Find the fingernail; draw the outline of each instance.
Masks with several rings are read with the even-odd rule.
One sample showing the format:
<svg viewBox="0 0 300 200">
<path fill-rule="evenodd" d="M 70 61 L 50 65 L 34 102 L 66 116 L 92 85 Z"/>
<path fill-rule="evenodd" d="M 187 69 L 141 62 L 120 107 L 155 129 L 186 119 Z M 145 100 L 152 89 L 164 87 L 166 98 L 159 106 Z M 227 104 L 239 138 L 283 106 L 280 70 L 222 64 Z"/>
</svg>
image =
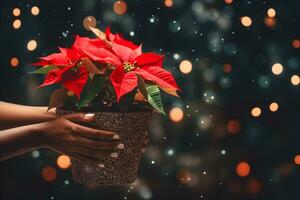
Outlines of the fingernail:
<svg viewBox="0 0 300 200">
<path fill-rule="evenodd" d="M 124 149 L 124 145 L 125 144 L 121 143 L 117 145 L 117 149 Z"/>
<path fill-rule="evenodd" d="M 114 140 L 119 140 L 120 139 L 119 135 L 115 135 L 111 138 Z"/>
<path fill-rule="evenodd" d="M 101 163 L 97 165 L 99 166 L 97 167 L 101 168 L 105 168 L 105 165 Z"/>
<path fill-rule="evenodd" d="M 113 158 L 117 158 L 118 157 L 118 153 L 114 152 L 115 153 L 111 153 L 110 156 Z"/>
<path fill-rule="evenodd" d="M 84 117 L 88 118 L 92 118 L 96 115 L 92 113 L 89 113 L 84 115 L 86 116 Z"/>
</svg>

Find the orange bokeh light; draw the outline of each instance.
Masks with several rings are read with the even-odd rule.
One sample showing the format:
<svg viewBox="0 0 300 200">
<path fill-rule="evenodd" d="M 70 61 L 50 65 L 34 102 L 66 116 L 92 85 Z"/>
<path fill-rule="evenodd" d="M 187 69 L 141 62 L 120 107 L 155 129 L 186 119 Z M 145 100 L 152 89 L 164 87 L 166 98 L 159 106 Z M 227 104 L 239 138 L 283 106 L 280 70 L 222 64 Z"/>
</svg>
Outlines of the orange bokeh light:
<svg viewBox="0 0 300 200">
<path fill-rule="evenodd" d="M 266 26 L 270 27 L 274 27 L 275 26 L 277 22 L 276 18 L 266 17 L 265 16 L 264 22 Z"/>
<path fill-rule="evenodd" d="M 15 57 L 13 57 L 12 59 L 11 57 L 10 63 L 12 67 L 17 67 L 19 64 L 19 59 Z"/>
<path fill-rule="evenodd" d="M 259 117 L 261 114 L 261 109 L 258 107 L 254 107 L 251 111 L 251 115 L 254 117 Z"/>
<path fill-rule="evenodd" d="M 15 29 L 19 29 L 20 28 L 22 23 L 21 24 L 21 20 L 17 19 L 13 21 L 13 28 Z"/>
<path fill-rule="evenodd" d="M 275 112 L 278 110 L 279 106 L 276 102 L 274 102 L 270 104 L 269 107 L 270 111 Z"/>
<path fill-rule="evenodd" d="M 34 6 L 31 8 L 31 11 L 32 15 L 36 16 L 37 15 L 38 15 L 40 11 L 39 8 L 40 7 Z"/>
<path fill-rule="evenodd" d="M 294 160 L 295 164 L 300 165 L 300 155 L 296 155 L 294 158 Z"/>
<path fill-rule="evenodd" d="M 177 172 L 176 177 L 179 183 L 184 184 L 186 184 L 190 182 L 192 178 L 191 174 L 188 169 L 183 168 L 181 169 Z"/>
<path fill-rule="evenodd" d="M 241 125 L 239 121 L 237 120 L 230 120 L 227 124 L 227 130 L 229 134 L 233 135 L 237 134 L 240 130 L 241 129 Z"/>
<path fill-rule="evenodd" d="M 241 162 L 239 163 L 238 163 L 236 167 L 236 171 L 237 175 L 241 177 L 245 177 L 249 175 L 250 171 L 250 165 L 246 162 Z"/>
<path fill-rule="evenodd" d="M 300 83 L 300 77 L 297 75 L 292 75 L 291 79 L 290 79 L 292 84 L 295 86 L 299 85 Z"/>
<path fill-rule="evenodd" d="M 34 40 L 30 40 L 27 44 L 27 49 L 30 51 L 34 51 L 37 47 L 37 42 Z"/>
<path fill-rule="evenodd" d="M 261 184 L 258 180 L 254 179 L 253 179 L 249 180 L 249 181 L 247 185 L 247 188 L 249 192 L 253 194 L 258 194 L 256 193 L 260 192 L 261 188 Z"/>
<path fill-rule="evenodd" d="M 223 1 L 227 4 L 232 4 L 233 2 L 233 0 L 225 0 Z"/>
<path fill-rule="evenodd" d="M 90 31 L 90 28 L 89 27 L 95 28 L 97 24 L 97 21 L 95 17 L 93 16 L 88 16 L 86 17 L 85 17 L 83 21 L 83 25 L 85 29 Z"/>
<path fill-rule="evenodd" d="M 65 169 L 69 168 L 71 164 L 71 160 L 70 160 L 69 156 L 65 155 L 60 155 L 57 159 L 57 164 L 61 169 Z"/>
<path fill-rule="evenodd" d="M 243 26 L 248 27 L 250 27 L 252 24 L 252 20 L 249 16 L 245 16 L 241 18 L 241 22 Z"/>
<path fill-rule="evenodd" d="M 175 107 L 171 109 L 169 115 L 170 119 L 175 122 L 178 122 L 182 120 L 184 115 L 184 114 L 182 109 L 178 107 Z"/>
<path fill-rule="evenodd" d="M 192 63 L 188 60 L 183 60 L 180 64 L 179 68 L 182 73 L 187 74 L 191 72 L 192 70 Z"/>
<path fill-rule="evenodd" d="M 164 3 L 166 7 L 172 7 L 174 3 L 173 0 L 165 0 Z"/>
<path fill-rule="evenodd" d="M 117 15 L 122 15 L 126 13 L 127 9 L 127 5 L 125 1 L 121 0 L 120 0 L 118 1 L 117 1 L 114 3 L 113 10 Z"/>
<path fill-rule="evenodd" d="M 55 180 L 57 176 L 57 173 L 55 168 L 50 166 L 47 166 L 43 168 L 42 173 L 42 177 L 43 177 L 45 181 L 51 182 Z"/>
<path fill-rule="evenodd" d="M 13 15 L 16 17 L 20 16 L 21 12 L 22 11 L 18 8 L 14 8 L 13 11 Z"/>
<path fill-rule="evenodd" d="M 276 16 L 276 12 L 275 9 L 271 8 L 269 10 L 268 8 L 267 15 L 272 18 Z"/>
</svg>

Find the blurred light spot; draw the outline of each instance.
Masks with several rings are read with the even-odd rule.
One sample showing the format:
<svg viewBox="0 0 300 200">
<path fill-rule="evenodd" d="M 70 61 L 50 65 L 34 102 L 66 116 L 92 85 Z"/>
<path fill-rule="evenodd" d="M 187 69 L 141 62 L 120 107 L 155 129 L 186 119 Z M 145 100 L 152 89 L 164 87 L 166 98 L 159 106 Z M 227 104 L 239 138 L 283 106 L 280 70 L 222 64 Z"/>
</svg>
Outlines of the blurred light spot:
<svg viewBox="0 0 300 200">
<path fill-rule="evenodd" d="M 232 4 L 233 2 L 233 0 L 225 0 L 223 1 L 227 4 Z"/>
<path fill-rule="evenodd" d="M 174 3 L 173 0 L 165 0 L 164 3 L 166 7 L 172 7 Z"/>
<path fill-rule="evenodd" d="M 269 8 L 267 12 L 267 15 L 272 18 L 276 16 L 276 12 L 275 9 L 271 8 Z"/>
<path fill-rule="evenodd" d="M 14 8 L 13 11 L 13 15 L 16 17 L 20 16 L 21 12 L 22 11 L 18 8 Z"/>
<path fill-rule="evenodd" d="M 227 129 L 228 133 L 233 135 L 238 134 L 241 128 L 241 125 L 239 121 L 237 120 L 230 120 L 227 124 Z"/>
<path fill-rule="evenodd" d="M 169 116 L 172 121 L 177 122 L 181 121 L 183 118 L 184 114 L 182 109 L 178 107 L 175 107 L 171 109 L 169 113 Z"/>
<path fill-rule="evenodd" d="M 34 5 L 31 9 L 31 11 L 32 15 L 37 16 L 39 13 L 40 12 L 39 7 L 35 6 Z"/>
<path fill-rule="evenodd" d="M 276 25 L 277 21 L 275 18 L 266 17 L 264 20 L 265 25 L 269 27 L 274 27 Z"/>
<path fill-rule="evenodd" d="M 55 180 L 57 176 L 57 173 L 55 168 L 50 166 L 47 166 L 43 168 L 42 173 L 42 177 L 43 177 L 45 181 L 51 182 Z"/>
<path fill-rule="evenodd" d="M 13 57 L 12 59 L 11 57 L 10 64 L 12 67 L 17 67 L 19 64 L 19 59 L 17 57 Z"/>
<path fill-rule="evenodd" d="M 30 51 L 34 51 L 37 47 L 37 42 L 34 40 L 30 40 L 27 44 L 27 49 Z"/>
<path fill-rule="evenodd" d="M 169 156 L 175 155 L 174 154 L 174 150 L 172 149 L 168 149 L 167 154 Z"/>
<path fill-rule="evenodd" d="M 40 156 L 40 152 L 38 150 L 34 150 L 33 152 L 32 150 L 32 157 L 34 158 L 38 158 Z"/>
<path fill-rule="evenodd" d="M 272 66 L 272 70 L 273 74 L 278 75 L 280 75 L 283 71 L 283 67 L 280 63 L 276 63 Z"/>
<path fill-rule="evenodd" d="M 175 33 L 180 31 L 181 30 L 181 26 L 180 22 L 179 22 L 175 20 L 171 21 L 169 24 L 169 28 L 171 32 Z"/>
<path fill-rule="evenodd" d="M 223 71 L 226 73 L 230 73 L 232 70 L 232 65 L 227 63 L 223 65 Z"/>
<path fill-rule="evenodd" d="M 252 24 L 252 19 L 250 18 L 251 17 L 245 16 L 241 18 L 241 22 L 243 26 L 248 27 L 250 27 Z"/>
<path fill-rule="evenodd" d="M 292 46 L 295 48 L 300 48 L 300 40 L 296 39 L 294 41 L 293 39 Z"/>
<path fill-rule="evenodd" d="M 258 85 L 263 88 L 268 88 L 270 86 L 271 82 L 269 77 L 265 76 L 260 76 L 258 79 Z"/>
<path fill-rule="evenodd" d="M 19 29 L 21 26 L 21 20 L 17 19 L 13 21 L 13 28 L 15 29 Z"/>
<path fill-rule="evenodd" d="M 274 102 L 270 104 L 269 107 L 270 111 L 275 112 L 278 110 L 279 106 L 276 102 Z"/>
<path fill-rule="evenodd" d="M 187 60 L 183 60 L 180 64 L 180 68 L 179 66 L 181 72 L 185 74 L 187 74 L 191 72 L 192 70 L 192 64 L 191 62 Z"/>
<path fill-rule="evenodd" d="M 173 56 L 174 59 L 176 60 L 180 59 L 181 56 L 177 53 L 174 53 Z"/>
<path fill-rule="evenodd" d="M 239 163 L 238 163 L 236 167 L 236 171 L 237 175 L 241 177 L 245 177 L 249 175 L 250 171 L 250 165 L 246 162 L 241 162 Z"/>
<path fill-rule="evenodd" d="M 258 180 L 254 179 L 250 179 L 247 185 L 247 187 L 248 191 L 252 194 L 258 194 L 256 193 L 260 192 L 261 188 L 261 184 Z"/>
<path fill-rule="evenodd" d="M 295 86 L 299 85 L 300 83 L 300 77 L 297 75 L 293 75 L 291 78 L 291 83 Z"/>
<path fill-rule="evenodd" d="M 300 155 L 296 155 L 294 158 L 294 160 L 295 164 L 300 165 Z"/>
<path fill-rule="evenodd" d="M 251 115 L 254 117 L 259 117 L 261 114 L 261 109 L 258 107 L 254 107 L 251 111 Z"/>
<path fill-rule="evenodd" d="M 74 92 L 70 90 L 68 90 L 67 95 L 67 96 L 72 97 L 70 96 L 74 96 Z"/>
<path fill-rule="evenodd" d="M 113 10 L 117 15 L 121 15 L 125 14 L 127 10 L 127 6 L 126 2 L 125 2 L 121 0 L 119 1 L 117 1 L 114 3 Z"/>
<path fill-rule="evenodd" d="M 178 171 L 176 176 L 179 183 L 184 184 L 186 184 L 190 182 L 192 178 L 191 175 L 191 174 L 188 169 L 182 168 L 184 169 L 181 169 Z"/>
<path fill-rule="evenodd" d="M 83 21 L 83 25 L 86 30 L 90 31 L 90 28 L 88 27 L 94 27 L 92 28 L 96 27 L 97 23 L 97 21 L 95 17 L 93 16 L 88 16 L 86 17 L 85 17 Z"/>
<path fill-rule="evenodd" d="M 70 160 L 69 156 L 65 155 L 60 155 L 57 159 L 57 164 L 61 169 L 65 169 L 69 168 L 71 164 L 71 160 Z"/>
</svg>

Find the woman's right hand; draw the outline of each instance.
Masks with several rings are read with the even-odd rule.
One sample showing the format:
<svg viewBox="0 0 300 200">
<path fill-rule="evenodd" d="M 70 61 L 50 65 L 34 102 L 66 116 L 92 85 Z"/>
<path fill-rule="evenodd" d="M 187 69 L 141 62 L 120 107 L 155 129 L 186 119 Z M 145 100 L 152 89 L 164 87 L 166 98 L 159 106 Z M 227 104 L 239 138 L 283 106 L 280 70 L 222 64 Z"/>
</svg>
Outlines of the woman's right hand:
<svg viewBox="0 0 300 200">
<path fill-rule="evenodd" d="M 39 131 L 41 135 L 39 143 L 41 143 L 45 146 L 59 153 L 67 155 L 73 158 L 90 164 L 97 165 L 100 167 L 104 167 L 103 162 L 103 158 L 107 156 L 117 158 L 118 156 L 117 150 L 121 150 L 124 149 L 124 144 L 119 143 L 119 136 L 112 132 L 101 130 L 99 130 L 79 125 L 73 122 L 90 122 L 94 120 L 94 115 L 92 114 L 74 113 L 76 114 L 71 114 L 60 117 L 52 121 L 45 122 L 40 124 Z"/>
</svg>

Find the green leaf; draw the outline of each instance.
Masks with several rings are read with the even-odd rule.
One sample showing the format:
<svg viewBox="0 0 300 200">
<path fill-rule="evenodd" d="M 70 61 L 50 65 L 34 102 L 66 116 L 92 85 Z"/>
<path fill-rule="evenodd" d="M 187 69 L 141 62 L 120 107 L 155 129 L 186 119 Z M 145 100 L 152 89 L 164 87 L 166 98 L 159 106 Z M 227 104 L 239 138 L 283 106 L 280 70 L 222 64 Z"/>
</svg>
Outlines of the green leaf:
<svg viewBox="0 0 300 200">
<path fill-rule="evenodd" d="M 146 91 L 147 89 L 148 97 L 148 101 L 152 107 L 160 113 L 165 114 L 161 98 L 160 90 L 158 86 L 154 85 L 145 85 Z"/>
<path fill-rule="evenodd" d="M 94 79 L 89 79 L 86 86 L 85 87 L 81 95 L 81 97 L 78 104 L 78 110 L 81 108 L 85 105 L 89 103 L 100 93 L 104 86 L 105 81 L 106 83 L 106 78 L 103 76 L 99 75 L 95 75 L 93 78 Z"/>
<path fill-rule="evenodd" d="M 32 72 L 28 72 L 30 73 L 35 74 L 46 74 L 50 71 L 57 68 L 57 67 L 52 65 L 48 65 L 43 67 L 42 67 Z"/>
</svg>

